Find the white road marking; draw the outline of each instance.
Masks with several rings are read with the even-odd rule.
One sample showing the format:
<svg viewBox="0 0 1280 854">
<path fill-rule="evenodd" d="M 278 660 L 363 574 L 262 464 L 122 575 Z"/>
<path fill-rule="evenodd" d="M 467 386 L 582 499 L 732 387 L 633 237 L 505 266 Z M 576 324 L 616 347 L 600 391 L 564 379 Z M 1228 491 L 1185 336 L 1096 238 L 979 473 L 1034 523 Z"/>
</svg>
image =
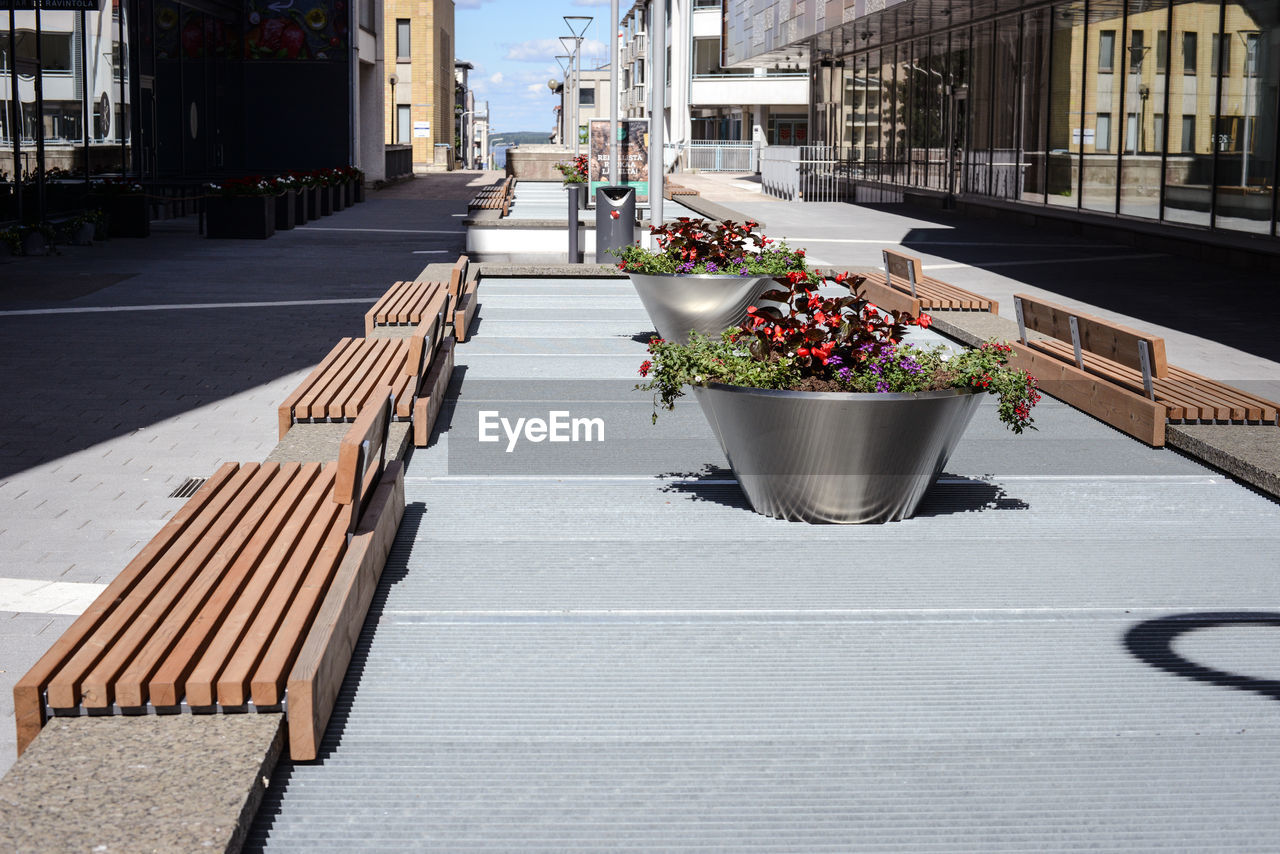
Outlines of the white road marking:
<svg viewBox="0 0 1280 854">
<path fill-rule="evenodd" d="M 227 303 L 163 304 L 141 305 L 37 309 L 0 311 L 0 317 L 13 316 L 103 313 L 141 311 L 197 310 L 240 308 L 263 308 L 339 304 L 361 304 L 370 305 L 375 301 L 370 298 L 336 298 L 330 299 Z"/>
<path fill-rule="evenodd" d="M 412 251 L 412 254 L 443 254 L 448 252 L 451 250 L 445 250 L 416 250 Z"/>
<path fill-rule="evenodd" d="M 106 584 L 63 582 L 8 578 L 0 578 L 0 611 L 10 612 L 76 616 L 82 613 L 105 588 Z"/>
<path fill-rule="evenodd" d="M 459 235 L 466 234 L 465 230 L 421 230 L 399 229 L 353 228 L 321 227 L 311 226 L 302 226 L 294 229 L 297 231 L 357 232 L 368 233 L 409 234 L 448 234 Z"/>
</svg>

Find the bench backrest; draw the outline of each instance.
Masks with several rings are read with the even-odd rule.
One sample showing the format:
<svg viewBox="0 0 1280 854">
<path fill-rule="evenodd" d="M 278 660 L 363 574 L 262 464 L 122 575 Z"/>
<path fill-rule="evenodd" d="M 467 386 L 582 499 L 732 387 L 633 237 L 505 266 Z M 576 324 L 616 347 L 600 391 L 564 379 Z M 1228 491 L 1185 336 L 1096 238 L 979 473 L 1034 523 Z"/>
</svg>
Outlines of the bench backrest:
<svg viewBox="0 0 1280 854">
<path fill-rule="evenodd" d="M 1086 351 L 1142 372 L 1146 382 L 1148 377 L 1161 378 L 1168 376 L 1168 367 L 1162 338 L 1057 305 L 1041 301 L 1022 294 L 1014 294 L 1014 301 L 1019 327 L 1020 339 L 1026 344 L 1026 330 L 1030 329 L 1060 340 L 1072 343 L 1076 350 L 1077 364 L 1081 366 L 1081 351 Z"/>
<path fill-rule="evenodd" d="M 348 507 L 348 536 L 353 535 L 366 503 L 383 472 L 390 424 L 393 408 L 393 397 L 391 388 L 384 388 L 375 392 L 373 400 L 381 399 L 381 404 L 367 404 L 342 439 L 339 447 L 338 464 L 333 490 L 334 502 Z"/>
<path fill-rule="evenodd" d="M 403 374 L 413 377 L 421 377 L 431 354 L 443 335 L 443 328 L 446 322 L 446 300 L 441 298 L 443 294 L 439 292 L 443 286 L 437 284 L 437 292 L 430 301 L 421 321 L 409 338 L 408 358 L 404 362 Z M 432 306 L 436 308 L 435 312 L 431 313 Z"/>
<path fill-rule="evenodd" d="M 892 286 L 895 277 L 908 283 L 912 297 L 917 297 L 916 286 L 923 278 L 922 265 L 919 258 L 906 255 L 892 250 L 884 249 L 882 254 L 886 277 L 886 283 Z"/>
<path fill-rule="evenodd" d="M 465 255 L 461 255 L 455 263 L 451 272 L 449 287 L 449 294 L 452 301 L 456 302 L 464 287 L 469 275 L 469 258 Z"/>
</svg>

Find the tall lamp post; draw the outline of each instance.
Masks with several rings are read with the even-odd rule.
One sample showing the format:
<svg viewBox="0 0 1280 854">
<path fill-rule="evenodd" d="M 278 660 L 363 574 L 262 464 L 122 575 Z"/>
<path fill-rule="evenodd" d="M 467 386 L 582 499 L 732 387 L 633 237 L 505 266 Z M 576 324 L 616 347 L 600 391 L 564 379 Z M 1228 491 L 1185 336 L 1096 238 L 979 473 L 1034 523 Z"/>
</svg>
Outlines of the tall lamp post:
<svg viewBox="0 0 1280 854">
<path fill-rule="evenodd" d="M 559 55 L 555 57 L 565 77 L 562 89 L 562 99 L 560 120 L 561 124 L 561 144 L 568 145 L 568 133 L 570 117 L 570 109 L 571 104 L 569 100 L 570 82 L 570 77 L 572 69 L 572 55 Z"/>
<path fill-rule="evenodd" d="M 395 92 L 398 81 L 397 76 L 393 74 L 389 78 L 389 83 L 391 88 L 392 102 L 393 145 L 398 144 L 398 108 L 396 102 Z"/>
<path fill-rule="evenodd" d="M 579 153 L 580 94 L 581 54 L 581 45 L 585 31 L 593 19 L 589 16 L 563 16 L 563 20 L 569 28 L 572 35 L 571 39 L 574 44 L 572 55 L 574 65 L 575 95 L 573 102 L 574 112 L 574 124 L 572 129 L 574 140 L 574 153 L 576 157 Z M 569 37 L 561 37 L 560 41 L 568 47 Z"/>
</svg>

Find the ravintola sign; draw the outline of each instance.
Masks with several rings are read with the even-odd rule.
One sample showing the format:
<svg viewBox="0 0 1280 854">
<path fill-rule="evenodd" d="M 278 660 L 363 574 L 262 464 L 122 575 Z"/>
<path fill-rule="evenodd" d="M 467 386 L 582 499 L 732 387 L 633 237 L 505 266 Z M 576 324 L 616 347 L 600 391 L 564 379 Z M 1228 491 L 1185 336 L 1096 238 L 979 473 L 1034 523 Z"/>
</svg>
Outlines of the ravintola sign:
<svg viewBox="0 0 1280 854">
<path fill-rule="evenodd" d="M 590 119 L 589 170 L 589 195 L 593 200 L 597 187 L 622 185 L 634 188 L 638 198 L 647 197 L 649 190 L 649 119 L 618 118 L 620 181 L 615 182 L 609 174 L 609 153 L 608 138 L 610 126 L 610 119 Z"/>
<path fill-rule="evenodd" d="M 40 0 L 39 5 L 41 10 L 51 11 L 56 10 L 63 11 L 67 10 L 78 11 L 102 11 L 102 6 L 105 0 Z M 35 0 L 0 0 L 0 10 L 33 10 L 37 7 Z"/>
</svg>

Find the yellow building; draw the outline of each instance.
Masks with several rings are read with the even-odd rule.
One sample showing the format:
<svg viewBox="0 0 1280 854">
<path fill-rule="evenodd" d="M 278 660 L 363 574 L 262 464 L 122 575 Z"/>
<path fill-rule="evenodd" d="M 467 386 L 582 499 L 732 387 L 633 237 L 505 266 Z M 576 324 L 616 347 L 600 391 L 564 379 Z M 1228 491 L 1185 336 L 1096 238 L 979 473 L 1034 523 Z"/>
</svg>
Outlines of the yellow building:
<svg viewBox="0 0 1280 854">
<path fill-rule="evenodd" d="M 385 139 L 388 144 L 412 145 L 414 173 L 454 168 L 457 153 L 453 151 L 455 135 L 454 0 L 385 0 L 384 11 L 388 76 L 386 87 Z"/>
</svg>

